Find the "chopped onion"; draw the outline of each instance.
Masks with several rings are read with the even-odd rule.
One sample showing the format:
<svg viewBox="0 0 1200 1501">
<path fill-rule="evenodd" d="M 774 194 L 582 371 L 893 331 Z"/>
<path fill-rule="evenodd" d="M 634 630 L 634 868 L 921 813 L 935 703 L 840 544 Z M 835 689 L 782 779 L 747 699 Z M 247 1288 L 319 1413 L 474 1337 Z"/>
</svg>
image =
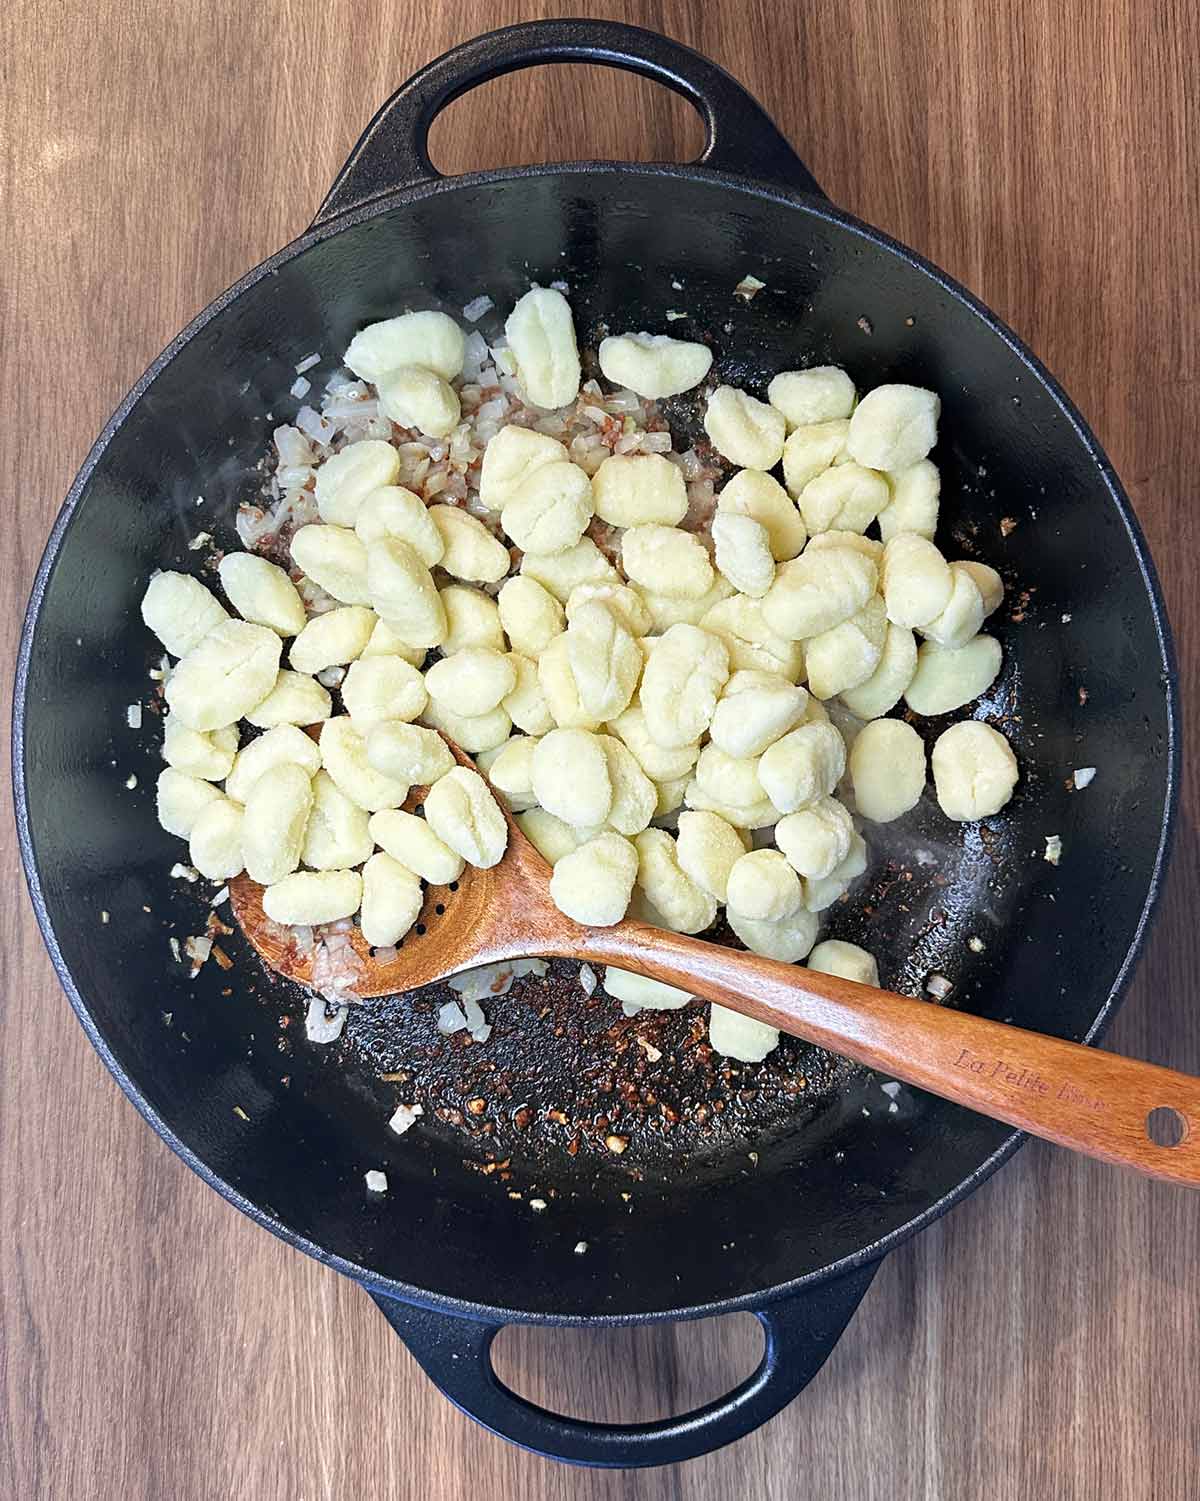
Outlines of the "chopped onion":
<svg viewBox="0 0 1200 1501">
<path fill-rule="evenodd" d="M 1093 767 L 1077 768 L 1072 775 L 1075 788 L 1079 790 L 1089 785 L 1095 777 L 1097 768 Z"/>
<path fill-rule="evenodd" d="M 369 1192 L 382 1194 L 388 1191 L 388 1180 L 385 1172 L 377 1170 L 368 1170 L 364 1175 L 367 1188 Z"/>
<path fill-rule="evenodd" d="M 580 966 L 579 979 L 581 987 L 588 996 L 593 995 L 598 983 L 598 977 L 590 965 L 584 964 Z"/>
<path fill-rule="evenodd" d="M 439 1008 L 437 1016 L 437 1028 L 440 1033 L 447 1035 L 466 1029 L 467 1025 L 467 1020 L 462 1010 L 456 1002 L 451 1001 L 445 1003 Z"/>
<path fill-rule="evenodd" d="M 462 315 L 468 321 L 473 323 L 477 321 L 494 306 L 493 300 L 485 295 L 480 295 L 468 302 L 462 309 Z"/>
<path fill-rule="evenodd" d="M 338 1039 L 342 1033 L 348 1013 L 348 1007 L 344 1005 L 336 1005 L 330 1008 L 323 996 L 314 996 L 309 1005 L 305 1020 L 305 1029 L 308 1040 L 320 1044 L 328 1044 Z"/>
<path fill-rule="evenodd" d="M 424 1113 L 423 1107 L 419 1104 L 401 1104 L 396 1110 L 389 1120 L 388 1125 L 397 1135 L 402 1135 L 409 1130 Z"/>
</svg>

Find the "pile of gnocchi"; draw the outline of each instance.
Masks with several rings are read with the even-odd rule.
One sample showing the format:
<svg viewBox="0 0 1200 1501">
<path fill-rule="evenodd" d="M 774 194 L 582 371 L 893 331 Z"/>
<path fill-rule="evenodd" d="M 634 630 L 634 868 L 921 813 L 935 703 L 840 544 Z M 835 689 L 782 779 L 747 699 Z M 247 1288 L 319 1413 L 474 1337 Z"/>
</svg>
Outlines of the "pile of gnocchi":
<svg viewBox="0 0 1200 1501">
<path fill-rule="evenodd" d="M 292 531 L 287 567 L 254 551 L 228 551 L 216 567 L 225 602 L 188 573 L 157 573 L 143 597 L 142 617 L 177 664 L 167 669 L 159 822 L 189 844 L 192 865 L 213 881 L 245 873 L 264 886 L 264 911 L 279 924 L 315 926 L 356 918 L 369 945 L 395 946 L 418 918 L 423 882 L 443 883 L 501 860 L 508 833 L 493 787 L 550 865 L 553 902 L 578 923 L 610 926 L 631 912 L 670 930 L 702 934 L 723 912 L 735 935 L 753 952 L 877 983 L 875 960 L 852 944 L 817 941 L 821 915 L 868 867 L 862 823 L 895 821 L 918 804 L 928 783 L 925 743 L 908 719 L 960 711 L 987 690 L 1001 669 L 1001 645 L 981 628 L 1004 597 L 999 574 L 979 562 L 947 560 L 938 549 L 937 395 L 909 385 L 884 385 L 859 395 L 846 371 L 830 366 L 780 372 L 759 398 L 711 378 L 711 350 L 660 334 L 628 333 L 602 339 L 597 364 L 609 387 L 652 403 L 705 385 L 704 428 L 721 485 L 708 512 L 693 505 L 681 454 L 628 449 L 629 417 L 577 462 L 552 418 L 597 400 L 598 382 L 584 382 L 571 309 L 561 291 L 536 286 L 513 307 L 493 357 L 514 379 L 523 405 L 464 468 L 464 494 L 440 500 L 399 484 L 402 444 L 465 442 L 482 393 L 464 382 L 465 333 L 443 312 L 407 313 L 361 330 L 343 360 L 376 401 L 386 435 L 347 440 L 315 467 L 315 518 Z M 1005 737 L 982 720 L 964 719 L 941 733 L 930 756 L 937 800 L 948 819 L 967 822 L 997 813 L 1012 796 L 1019 768 Z M 773 1030 L 714 1005 L 709 1036 L 719 1052 L 754 1061 L 779 1041 Z M 676 1006 L 683 993 L 628 975 L 626 1005 Z M 488 779 L 453 762 L 442 733 L 472 755 Z M 420 816 L 401 810 L 412 785 L 429 786 Z"/>
</svg>

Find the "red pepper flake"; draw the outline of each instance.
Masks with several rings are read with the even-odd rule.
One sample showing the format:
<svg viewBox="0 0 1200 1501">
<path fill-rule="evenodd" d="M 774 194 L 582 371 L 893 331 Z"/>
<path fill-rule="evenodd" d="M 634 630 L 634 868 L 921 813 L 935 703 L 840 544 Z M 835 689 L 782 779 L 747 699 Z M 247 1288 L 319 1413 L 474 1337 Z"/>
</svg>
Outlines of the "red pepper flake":
<svg viewBox="0 0 1200 1501">
<path fill-rule="evenodd" d="M 1006 516 L 1000 520 L 999 526 L 1002 536 L 1007 538 L 1016 527 L 1018 523 L 1016 519 L 1010 516 Z"/>
</svg>

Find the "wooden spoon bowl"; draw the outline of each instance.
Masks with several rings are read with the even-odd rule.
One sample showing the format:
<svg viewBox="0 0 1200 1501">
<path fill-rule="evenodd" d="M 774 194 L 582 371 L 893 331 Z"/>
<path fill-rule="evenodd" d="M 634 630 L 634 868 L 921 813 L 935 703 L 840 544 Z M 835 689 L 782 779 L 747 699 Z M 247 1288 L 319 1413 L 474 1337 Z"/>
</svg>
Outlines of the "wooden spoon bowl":
<svg viewBox="0 0 1200 1501">
<path fill-rule="evenodd" d="M 549 894 L 550 867 L 523 834 L 498 793 L 509 831 L 505 856 L 491 869 L 466 868 L 454 884 L 428 887 L 418 922 L 386 961 L 373 954 L 356 927 L 350 936 L 362 973 L 349 989 L 362 1000 L 417 988 L 488 963 L 525 957 L 564 957 L 617 966 L 675 985 L 884 1073 L 1074 1150 L 1179 1183 L 1200 1187 L 1200 1080 L 1181 1073 L 669 931 L 629 918 L 609 928 L 584 927 L 556 909 Z M 262 888 L 243 875 L 229 883 L 233 911 L 252 945 L 271 968 L 302 985 L 313 985 L 314 954 L 300 951 L 290 931 L 272 922 L 262 910 Z M 1173 1120 L 1179 1140 L 1169 1147 L 1151 1139 L 1149 1117 L 1164 1110 Z M 413 788 L 404 807 L 419 811 L 427 788 Z M 475 770 L 473 761 L 450 742 L 457 762 Z"/>
</svg>

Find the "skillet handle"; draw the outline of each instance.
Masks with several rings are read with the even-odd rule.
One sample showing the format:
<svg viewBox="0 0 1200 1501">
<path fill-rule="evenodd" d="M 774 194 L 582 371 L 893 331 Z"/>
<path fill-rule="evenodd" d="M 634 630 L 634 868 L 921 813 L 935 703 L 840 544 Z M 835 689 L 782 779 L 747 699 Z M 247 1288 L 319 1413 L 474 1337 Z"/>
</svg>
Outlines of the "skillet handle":
<svg viewBox="0 0 1200 1501">
<path fill-rule="evenodd" d="M 765 1351 L 757 1369 L 732 1392 L 694 1411 L 644 1424 L 604 1424 L 559 1415 L 525 1400 L 500 1381 L 490 1361 L 491 1344 L 504 1326 L 429 1310 L 368 1290 L 383 1314 L 433 1382 L 453 1404 L 488 1430 L 539 1456 L 581 1466 L 615 1469 L 643 1468 L 686 1461 L 707 1454 L 756 1430 L 795 1398 L 820 1370 L 868 1289 L 880 1263 L 873 1261 L 828 1283 L 753 1311 L 764 1329 Z"/>
<path fill-rule="evenodd" d="M 549 63 L 586 63 L 616 67 L 653 79 L 686 98 L 704 118 L 707 143 L 696 165 L 762 180 L 791 190 L 823 196 L 817 183 L 758 102 L 728 72 L 686 46 L 650 30 L 605 20 L 563 19 L 523 23 L 484 34 L 448 52 L 415 74 L 386 101 L 366 128 L 332 186 L 313 223 L 313 228 L 383 195 L 418 182 L 441 179 L 428 155 L 428 132 L 438 114 L 454 100 L 480 84 L 510 72 Z"/>
</svg>

